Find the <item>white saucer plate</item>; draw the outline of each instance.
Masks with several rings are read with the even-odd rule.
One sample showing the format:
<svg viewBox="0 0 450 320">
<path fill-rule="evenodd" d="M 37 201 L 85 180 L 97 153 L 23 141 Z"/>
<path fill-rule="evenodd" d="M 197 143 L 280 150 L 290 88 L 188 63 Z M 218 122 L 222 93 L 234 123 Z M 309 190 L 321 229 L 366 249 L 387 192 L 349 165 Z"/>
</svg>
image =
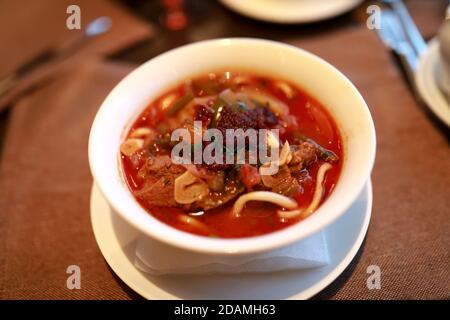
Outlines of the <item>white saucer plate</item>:
<svg viewBox="0 0 450 320">
<path fill-rule="evenodd" d="M 440 67 L 440 59 L 439 44 L 436 38 L 429 42 L 427 51 L 422 54 L 420 60 L 415 76 L 417 87 L 421 96 L 427 105 L 434 114 L 450 128 L 450 106 L 444 94 L 440 89 L 438 83 L 438 74 Z"/>
<path fill-rule="evenodd" d="M 349 11 L 364 1 L 362 0 L 245 0 L 219 0 L 226 6 L 232 10 L 251 18 L 264 21 L 279 23 L 306 23 L 318 21 L 334 17 Z"/>
<path fill-rule="evenodd" d="M 366 234 L 371 216 L 372 204 L 372 188 L 370 180 L 357 199 L 344 215 L 325 229 L 330 256 L 330 264 L 325 267 L 286 272 L 255 274 L 216 275 L 190 275 L 152 276 L 141 272 L 135 268 L 134 263 L 136 241 L 139 236 L 139 232 L 114 213 L 97 187 L 93 185 L 91 196 L 91 220 L 96 240 L 103 255 L 112 270 L 131 288 L 142 296 L 148 299 L 261 299 L 308 299 L 322 290 L 335 280 L 345 269 L 350 263 L 360 248 Z"/>
</svg>

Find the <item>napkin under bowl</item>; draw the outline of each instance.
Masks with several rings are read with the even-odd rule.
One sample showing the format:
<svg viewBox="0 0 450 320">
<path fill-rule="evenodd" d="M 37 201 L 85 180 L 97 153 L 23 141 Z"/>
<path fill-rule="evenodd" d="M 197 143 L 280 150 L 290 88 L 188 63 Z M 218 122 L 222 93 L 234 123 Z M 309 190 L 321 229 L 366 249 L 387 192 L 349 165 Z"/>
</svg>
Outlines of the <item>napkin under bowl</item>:
<svg viewBox="0 0 450 320">
<path fill-rule="evenodd" d="M 178 274 L 203 274 L 226 273 L 260 273 L 312 268 L 322 267 L 329 263 L 329 255 L 325 232 L 321 231 L 297 243 L 278 249 L 264 253 L 241 256 L 213 256 L 181 249 L 165 244 L 144 235 L 140 236 L 137 241 L 135 260 L 135 266 L 141 271 L 153 275 Z"/>
</svg>

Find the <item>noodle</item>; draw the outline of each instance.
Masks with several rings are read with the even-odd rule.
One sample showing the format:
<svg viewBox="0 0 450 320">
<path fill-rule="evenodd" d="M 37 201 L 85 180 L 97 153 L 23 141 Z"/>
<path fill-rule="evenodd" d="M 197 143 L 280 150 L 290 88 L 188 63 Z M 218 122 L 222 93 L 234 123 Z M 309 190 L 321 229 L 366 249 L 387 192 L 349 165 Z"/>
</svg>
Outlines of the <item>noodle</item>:
<svg viewBox="0 0 450 320">
<path fill-rule="evenodd" d="M 193 227 L 203 231 L 206 232 L 210 232 L 211 230 L 208 226 L 203 223 L 199 221 L 195 218 L 188 216 L 184 214 L 180 214 L 178 217 L 180 221 Z"/>
<path fill-rule="evenodd" d="M 290 209 L 294 209 L 297 205 L 296 201 L 288 197 L 281 195 L 277 193 L 266 191 L 254 191 L 256 192 L 251 192 L 244 195 L 240 196 L 233 206 L 233 216 L 238 218 L 247 201 L 264 201 L 273 203 L 282 207 Z"/>
<path fill-rule="evenodd" d="M 282 218 L 289 219 L 294 218 L 300 216 L 305 219 L 309 215 L 316 210 L 322 198 L 323 194 L 323 182 L 327 171 L 333 167 L 328 163 L 324 163 L 319 169 L 317 174 L 317 178 L 315 190 L 312 201 L 308 207 L 304 210 L 299 209 L 290 211 L 286 211 L 278 210 L 278 215 Z"/>
</svg>

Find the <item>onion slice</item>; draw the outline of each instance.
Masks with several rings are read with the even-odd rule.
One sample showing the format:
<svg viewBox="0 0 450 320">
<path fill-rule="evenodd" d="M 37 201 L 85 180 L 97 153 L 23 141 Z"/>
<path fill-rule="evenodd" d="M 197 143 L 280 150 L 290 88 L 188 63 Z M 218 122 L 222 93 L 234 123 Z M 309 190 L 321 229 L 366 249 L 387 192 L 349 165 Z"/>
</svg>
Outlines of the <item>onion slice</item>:
<svg viewBox="0 0 450 320">
<path fill-rule="evenodd" d="M 175 179 L 174 188 L 174 197 L 176 202 L 180 204 L 190 204 L 196 201 L 200 200 L 209 193 L 208 184 L 188 171 L 186 171 Z"/>
<path fill-rule="evenodd" d="M 132 131 L 130 135 L 130 138 L 144 138 L 149 135 L 152 134 L 152 130 L 149 128 L 145 127 L 141 127 Z"/>
<path fill-rule="evenodd" d="M 254 191 L 256 192 L 251 192 L 241 196 L 238 198 L 233 207 L 233 216 L 238 218 L 247 201 L 261 201 L 270 202 L 285 208 L 289 209 L 293 209 L 297 207 L 297 203 L 295 200 L 277 193 L 266 191 Z"/>
<path fill-rule="evenodd" d="M 129 138 L 121 144 L 120 149 L 121 153 L 125 155 L 126 156 L 130 157 L 139 150 L 143 148 L 144 146 L 144 141 L 143 139 L 133 138 Z"/>
<path fill-rule="evenodd" d="M 250 99 L 255 101 L 264 105 L 268 104 L 269 108 L 274 112 L 277 114 L 281 115 L 285 115 L 289 114 L 289 108 L 286 104 L 275 97 L 266 93 L 261 92 L 256 90 L 250 89 L 245 88 L 238 93 L 244 94 Z"/>
</svg>

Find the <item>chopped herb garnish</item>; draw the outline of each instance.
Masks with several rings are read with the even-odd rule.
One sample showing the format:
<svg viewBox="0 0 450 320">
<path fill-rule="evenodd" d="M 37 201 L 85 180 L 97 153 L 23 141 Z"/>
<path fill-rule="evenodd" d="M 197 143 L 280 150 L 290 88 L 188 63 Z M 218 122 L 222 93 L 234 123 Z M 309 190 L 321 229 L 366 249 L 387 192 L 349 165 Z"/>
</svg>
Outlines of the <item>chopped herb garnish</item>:
<svg viewBox="0 0 450 320">
<path fill-rule="evenodd" d="M 174 115 L 181 110 L 190 102 L 194 99 L 194 96 L 192 92 L 188 92 L 182 97 L 178 99 L 174 102 L 171 104 L 166 113 L 168 116 L 172 116 Z"/>
</svg>

